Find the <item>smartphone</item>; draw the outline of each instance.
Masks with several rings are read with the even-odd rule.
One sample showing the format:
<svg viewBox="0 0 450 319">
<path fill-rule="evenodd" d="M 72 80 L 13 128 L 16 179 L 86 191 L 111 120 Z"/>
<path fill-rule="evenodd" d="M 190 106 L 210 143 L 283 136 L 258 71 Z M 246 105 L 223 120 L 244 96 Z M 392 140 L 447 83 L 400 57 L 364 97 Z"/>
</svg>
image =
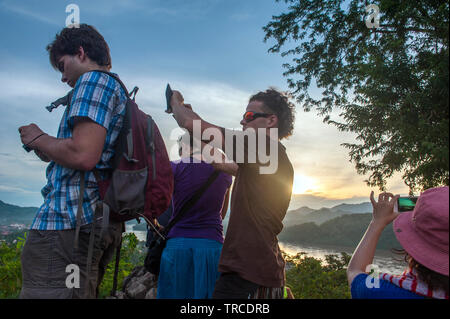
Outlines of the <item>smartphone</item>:
<svg viewBox="0 0 450 319">
<path fill-rule="evenodd" d="M 165 112 L 168 113 L 172 113 L 172 109 L 170 104 L 171 98 L 173 94 L 173 92 L 169 84 L 167 84 L 165 95 L 166 97 L 167 108 Z"/>
<path fill-rule="evenodd" d="M 418 197 L 414 196 L 402 196 L 397 199 L 397 200 L 394 207 L 394 211 L 399 213 L 407 211 L 412 211 L 414 208 L 416 204 Z"/>
</svg>

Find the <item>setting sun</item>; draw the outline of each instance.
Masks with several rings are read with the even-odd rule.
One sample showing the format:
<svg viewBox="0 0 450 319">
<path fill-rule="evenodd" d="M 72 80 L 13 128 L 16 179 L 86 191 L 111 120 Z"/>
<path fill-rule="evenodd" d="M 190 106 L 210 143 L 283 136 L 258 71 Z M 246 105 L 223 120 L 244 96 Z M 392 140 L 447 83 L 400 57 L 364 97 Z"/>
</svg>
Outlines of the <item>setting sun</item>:
<svg viewBox="0 0 450 319">
<path fill-rule="evenodd" d="M 301 194 L 317 189 L 318 185 L 317 187 L 316 181 L 312 178 L 304 175 L 296 174 L 295 174 L 294 178 L 292 194 Z"/>
</svg>

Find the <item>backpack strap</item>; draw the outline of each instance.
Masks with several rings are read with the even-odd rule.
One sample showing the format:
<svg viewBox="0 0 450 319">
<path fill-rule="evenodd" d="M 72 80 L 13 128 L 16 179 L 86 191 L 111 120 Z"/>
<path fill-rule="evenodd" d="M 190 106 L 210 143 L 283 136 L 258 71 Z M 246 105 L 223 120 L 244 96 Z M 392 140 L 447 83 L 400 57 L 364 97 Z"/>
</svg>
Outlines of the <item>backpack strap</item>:
<svg viewBox="0 0 450 319">
<path fill-rule="evenodd" d="M 148 121 L 147 130 L 147 143 L 149 147 L 151 153 L 152 163 L 152 175 L 153 182 L 156 178 L 156 152 L 154 138 L 154 122 L 151 116 L 148 116 L 147 121 Z"/>
<path fill-rule="evenodd" d="M 214 171 L 210 176 L 206 182 L 206 183 L 201 186 L 194 194 L 189 201 L 185 203 L 180 211 L 169 223 L 164 229 L 164 234 L 166 237 L 172 227 L 185 215 L 188 210 L 192 208 L 201 197 L 208 187 L 215 181 L 219 174 L 219 171 L 215 170 Z"/>
<path fill-rule="evenodd" d="M 78 249 L 79 239 L 79 235 L 81 224 L 81 217 L 83 210 L 83 202 L 85 187 L 85 176 L 84 171 L 80 171 L 80 181 L 79 194 L 77 212 L 75 229 L 74 248 L 74 249 Z"/>
<path fill-rule="evenodd" d="M 102 211 L 102 226 L 100 234 L 100 239 L 102 238 L 105 230 L 109 224 L 110 210 L 109 206 L 100 199 L 98 206 Z M 114 269 L 113 284 L 110 296 L 116 296 L 118 273 L 119 264 L 120 260 L 120 253 L 122 245 L 122 237 L 119 244 L 116 248 L 115 268 Z M 90 239 L 89 245 L 87 263 L 88 261 L 88 275 L 91 269 L 92 258 L 93 246 L 90 245 L 94 243 Z M 92 171 L 95 177 L 97 183 L 98 185 L 101 180 L 100 172 L 96 169 Z M 122 233 L 124 230 L 124 225 L 122 222 Z M 91 235 L 93 234 L 94 230 L 93 227 Z"/>
<path fill-rule="evenodd" d="M 78 202 L 76 221 L 75 235 L 74 242 L 74 249 L 78 251 L 79 245 L 79 236 L 81 225 L 81 217 L 83 210 L 83 203 L 85 187 L 85 171 L 80 171 L 80 182 Z M 89 276 L 90 276 L 92 260 L 94 243 L 95 237 L 94 237 L 96 217 L 94 211 L 93 219 L 91 227 L 91 231 L 89 239 L 88 249 L 86 277 L 84 297 L 88 297 Z"/>
<path fill-rule="evenodd" d="M 118 280 L 118 275 L 120 259 L 120 256 L 122 244 L 122 237 L 118 246 L 117 248 L 116 248 L 114 273 L 113 278 L 113 282 L 112 289 L 110 295 L 114 297 L 116 297 L 117 286 Z"/>
<path fill-rule="evenodd" d="M 120 79 L 118 76 L 110 72 L 105 71 L 101 70 L 92 70 L 94 71 L 106 74 L 108 75 L 117 81 L 125 92 L 128 100 L 130 100 L 134 101 L 135 99 L 136 94 L 139 89 L 140 88 L 136 87 L 132 90 L 131 94 L 134 94 L 133 98 L 131 98 L 130 94 L 127 89 L 125 85 Z M 133 158 L 132 159 L 133 151 L 133 135 L 131 131 L 131 129 L 127 134 L 126 136 L 127 142 L 126 141 L 127 147 L 127 153 L 121 154 L 130 162 L 137 162 L 137 160 Z M 126 103 L 126 115 L 125 115 L 128 119 L 129 115 L 129 112 L 128 103 Z"/>
<path fill-rule="evenodd" d="M 127 97 L 127 98 L 131 99 L 130 95 L 126 87 L 123 82 L 122 82 L 118 76 L 110 72 L 101 70 L 91 70 L 94 71 L 106 74 L 110 76 L 116 80 L 121 86 L 125 92 Z M 135 87 L 132 92 L 132 93 L 136 94 L 138 89 L 139 88 Z"/>
</svg>

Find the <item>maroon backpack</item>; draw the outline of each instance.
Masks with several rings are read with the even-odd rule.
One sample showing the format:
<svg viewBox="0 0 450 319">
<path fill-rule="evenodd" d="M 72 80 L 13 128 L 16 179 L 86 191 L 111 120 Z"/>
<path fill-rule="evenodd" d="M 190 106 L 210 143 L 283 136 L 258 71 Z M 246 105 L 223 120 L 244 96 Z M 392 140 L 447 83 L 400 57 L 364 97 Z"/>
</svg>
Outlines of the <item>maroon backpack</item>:
<svg viewBox="0 0 450 319">
<path fill-rule="evenodd" d="M 134 100 L 130 96 L 125 86 L 117 76 L 108 72 L 100 71 L 114 78 L 122 87 L 127 95 L 126 110 L 122 128 L 117 140 L 114 156 L 112 160 L 112 173 L 108 179 L 100 180 L 96 172 L 96 177 L 98 182 L 100 197 L 110 210 L 110 218 L 120 221 L 125 221 L 140 217 L 144 217 L 147 221 L 158 217 L 169 207 L 174 186 L 172 169 L 164 142 L 157 126 L 152 117 L 140 110 Z M 137 87 L 132 91 L 137 93 Z"/>
</svg>

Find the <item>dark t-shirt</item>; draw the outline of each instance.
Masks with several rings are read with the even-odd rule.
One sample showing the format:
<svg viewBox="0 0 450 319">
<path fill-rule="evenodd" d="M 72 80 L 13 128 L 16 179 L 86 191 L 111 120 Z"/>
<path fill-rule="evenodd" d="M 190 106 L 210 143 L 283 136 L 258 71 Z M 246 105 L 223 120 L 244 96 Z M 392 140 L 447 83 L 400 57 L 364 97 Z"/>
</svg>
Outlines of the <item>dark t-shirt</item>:
<svg viewBox="0 0 450 319">
<path fill-rule="evenodd" d="M 226 145 L 224 150 L 227 155 L 238 163 L 239 169 L 233 187 L 230 218 L 219 265 L 219 273 L 234 272 L 244 279 L 265 287 L 281 287 L 285 285 L 285 263 L 279 248 L 277 236 L 283 228 L 282 222 L 284 218 L 290 202 L 293 182 L 293 168 L 283 145 L 279 141 L 274 142 L 278 153 L 276 157 L 272 159 L 278 162 L 276 172 L 272 174 L 262 174 L 261 170 L 260 156 L 256 155 L 257 163 L 251 163 L 248 157 L 252 143 L 245 139 L 243 143 L 236 142 L 236 137 L 233 141 L 232 150 L 230 144 Z M 243 147 L 245 163 L 240 163 L 235 159 L 240 153 L 235 148 Z M 270 139 L 266 135 L 266 149 L 268 154 Z M 224 134 L 228 130 L 223 130 Z M 234 132 L 238 134 L 243 132 Z"/>
</svg>

